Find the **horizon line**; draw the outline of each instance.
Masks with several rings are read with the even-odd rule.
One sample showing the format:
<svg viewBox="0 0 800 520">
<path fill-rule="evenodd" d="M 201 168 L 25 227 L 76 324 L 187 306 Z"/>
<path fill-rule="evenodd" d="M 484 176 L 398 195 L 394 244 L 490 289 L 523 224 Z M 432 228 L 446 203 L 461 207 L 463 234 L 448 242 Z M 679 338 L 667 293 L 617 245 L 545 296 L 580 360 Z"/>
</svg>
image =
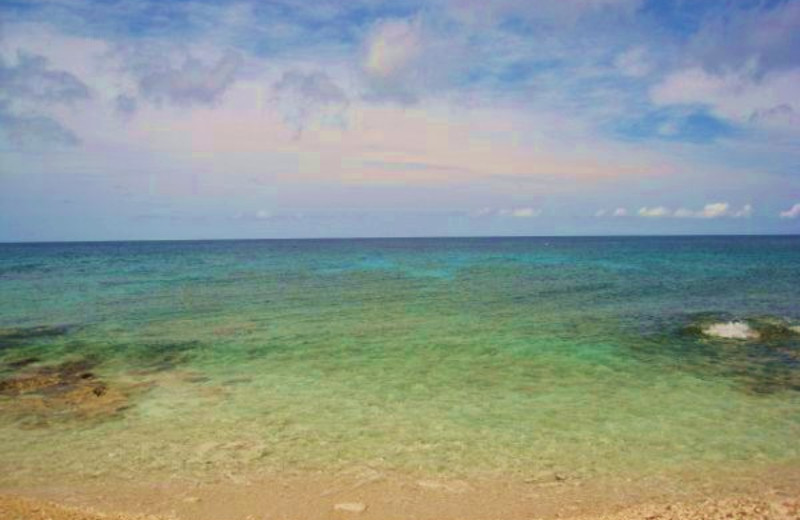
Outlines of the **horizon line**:
<svg viewBox="0 0 800 520">
<path fill-rule="evenodd" d="M 800 233 L 684 233 L 682 234 L 594 234 L 586 235 L 574 234 L 552 235 L 447 235 L 377 236 L 293 237 L 203 238 L 143 239 L 63 240 L 36 240 L 0 241 L 0 245 L 70 244 L 99 244 L 130 243 L 194 242 L 294 241 L 318 241 L 327 240 L 331 241 L 354 240 L 410 240 L 487 239 L 527 239 L 602 238 L 670 238 L 735 237 L 800 237 Z"/>
</svg>

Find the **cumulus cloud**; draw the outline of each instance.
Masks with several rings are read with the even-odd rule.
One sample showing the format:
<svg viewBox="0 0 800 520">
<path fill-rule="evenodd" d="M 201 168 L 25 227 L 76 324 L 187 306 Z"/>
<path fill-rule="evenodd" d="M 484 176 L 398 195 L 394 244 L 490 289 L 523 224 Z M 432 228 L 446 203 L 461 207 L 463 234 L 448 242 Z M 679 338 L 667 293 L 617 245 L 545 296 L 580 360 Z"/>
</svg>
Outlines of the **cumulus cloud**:
<svg viewBox="0 0 800 520">
<path fill-rule="evenodd" d="M 638 215 L 644 217 L 652 217 L 654 218 L 671 216 L 672 212 L 666 208 L 662 206 L 656 207 L 643 207 L 638 210 Z"/>
<path fill-rule="evenodd" d="M 539 216 L 543 212 L 539 209 L 527 207 L 525 208 L 517 208 L 510 211 L 510 216 L 518 218 L 530 218 Z"/>
<path fill-rule="evenodd" d="M 762 77 L 755 75 L 752 68 L 744 68 L 737 71 L 730 71 L 718 74 L 708 72 L 697 66 L 668 75 L 663 82 L 653 88 L 650 93 L 652 101 L 658 105 L 703 105 L 709 107 L 719 116 L 742 123 L 751 122 L 769 122 L 773 120 L 787 119 L 789 123 L 796 124 L 800 121 L 797 117 L 795 105 L 797 104 L 797 86 L 800 82 L 800 69 L 778 72 Z"/>
<path fill-rule="evenodd" d="M 688 214 L 681 216 L 689 216 L 699 218 L 708 218 L 731 217 L 737 218 L 742 217 L 750 217 L 752 214 L 752 206 L 749 204 L 745 204 L 740 210 L 735 210 L 727 203 L 713 203 L 705 205 L 703 209 L 695 212 L 691 212 L 687 210 L 677 210 L 675 216 L 680 216 L 677 211 L 688 212 Z"/>
<path fill-rule="evenodd" d="M 276 212 L 264 209 L 260 209 L 253 211 L 241 211 L 237 212 L 230 217 L 233 221 L 254 222 L 280 222 L 297 221 L 309 218 L 314 218 L 315 215 L 311 215 L 301 212 Z"/>
<path fill-rule="evenodd" d="M 44 56 L 32 54 L 22 51 L 17 51 L 16 63 L 7 65 L 0 55 L 0 96 L 52 103 L 67 103 L 90 98 L 90 93 L 88 86 L 76 76 L 63 70 L 54 70 L 49 67 L 48 60 Z"/>
<path fill-rule="evenodd" d="M 145 69 L 138 79 L 138 88 L 142 97 L 157 104 L 168 103 L 180 106 L 211 105 L 218 103 L 225 92 L 236 80 L 242 65 L 243 59 L 240 54 L 232 51 L 225 54 L 214 63 L 207 63 L 192 57 L 187 57 L 180 66 L 157 64 L 150 70 Z"/>
<path fill-rule="evenodd" d="M 732 208 L 729 203 L 722 202 L 706 204 L 701 210 L 692 210 L 684 208 L 679 208 L 673 211 L 663 206 L 653 207 L 643 207 L 638 211 L 638 215 L 644 217 L 649 217 L 702 218 L 711 219 L 723 217 L 740 218 L 749 218 L 752 214 L 752 205 L 746 204 L 737 210 Z"/>
<path fill-rule="evenodd" d="M 482 208 L 472 213 L 473 217 L 499 217 L 522 218 L 532 218 L 540 216 L 543 213 L 541 209 L 529 207 L 523 207 L 503 209 Z"/>
<path fill-rule="evenodd" d="M 392 101 L 406 104 L 415 103 L 425 94 L 452 85 L 461 73 L 473 65 L 474 56 L 468 55 L 468 45 L 464 39 L 464 34 L 448 32 L 422 16 L 410 18 L 396 18 L 383 20 L 375 24 L 367 37 L 364 45 L 362 67 L 368 88 L 366 98 L 375 101 Z"/>
<path fill-rule="evenodd" d="M 414 19 L 395 19 L 383 21 L 374 27 L 366 42 L 363 67 L 373 91 L 373 96 L 392 99 L 405 102 L 416 101 L 413 85 L 418 79 L 419 70 L 417 64 L 423 52 L 423 41 L 421 19 Z"/>
<path fill-rule="evenodd" d="M 52 69 L 45 57 L 18 50 L 15 63 L 7 63 L 0 55 L 0 127 L 5 138 L 14 145 L 24 147 L 42 144 L 53 144 L 73 146 L 80 143 L 78 136 L 49 113 L 51 105 L 70 105 L 76 102 L 91 98 L 88 86 L 76 76 L 66 71 Z"/>
<path fill-rule="evenodd" d="M 724 16 L 709 17 L 709 22 L 703 25 L 690 41 L 687 53 L 697 58 L 706 69 L 719 72 L 740 68 L 746 65 L 754 67 L 757 74 L 762 75 L 772 71 L 800 66 L 800 3 L 791 1 L 778 3 L 771 7 L 764 3 L 757 3 L 749 8 L 737 8 L 735 4 L 722 6 L 725 11 Z"/>
<path fill-rule="evenodd" d="M 780 217 L 786 219 L 794 219 L 800 217 L 800 203 L 796 203 L 792 207 L 785 211 L 780 212 Z"/>
<path fill-rule="evenodd" d="M 273 89 L 286 123 L 293 127 L 298 135 L 313 118 L 323 118 L 328 122 L 340 126 L 344 126 L 344 111 L 349 104 L 349 98 L 341 88 L 324 72 L 318 71 L 305 73 L 297 70 L 291 70 L 283 73 L 280 79 L 273 84 Z"/>
<path fill-rule="evenodd" d="M 0 132 L 12 143 L 17 146 L 24 147 L 34 146 L 42 144 L 51 144 L 73 146 L 80 144 L 80 139 L 70 130 L 53 118 L 36 114 L 16 114 L 8 109 L 8 104 L 0 102 Z"/>
<path fill-rule="evenodd" d="M 658 106 L 681 105 L 699 105 L 707 108 L 716 116 L 739 125 L 794 134 L 800 130 L 800 107 L 798 103 L 797 86 L 800 80 L 800 2 L 785 2 L 772 6 L 757 4 L 747 8 L 738 8 L 726 5 L 724 16 L 711 17 L 690 40 L 685 52 L 686 59 L 683 67 L 669 74 L 650 91 L 650 100 Z"/>
<path fill-rule="evenodd" d="M 388 20 L 381 23 L 375 27 L 368 40 L 364 64 L 366 71 L 374 77 L 389 79 L 396 75 L 411 64 L 422 52 L 421 20 L 417 19 L 404 19 Z"/>
<path fill-rule="evenodd" d="M 340 104 L 347 103 L 347 97 L 343 91 L 336 85 L 326 73 L 317 71 L 318 72 L 305 73 L 295 70 L 284 72 L 284 73 L 279 81 L 274 84 L 274 89 L 280 93 L 288 92 L 296 95 L 308 101 L 323 104 Z"/>
</svg>

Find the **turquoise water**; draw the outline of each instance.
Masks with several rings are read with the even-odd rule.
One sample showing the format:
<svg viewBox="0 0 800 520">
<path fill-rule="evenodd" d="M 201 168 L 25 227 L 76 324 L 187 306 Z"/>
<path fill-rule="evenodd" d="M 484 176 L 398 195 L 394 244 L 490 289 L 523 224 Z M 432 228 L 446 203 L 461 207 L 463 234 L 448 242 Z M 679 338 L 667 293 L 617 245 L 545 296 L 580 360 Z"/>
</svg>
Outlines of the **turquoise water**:
<svg viewBox="0 0 800 520">
<path fill-rule="evenodd" d="M 35 479 L 46 467 L 50 479 L 91 475 L 184 476 L 295 470 L 335 470 L 359 464 L 407 472 L 459 474 L 534 474 L 551 470 L 575 478 L 800 461 L 800 237 L 673 237 L 667 238 L 544 238 L 255 241 L 0 245 L 0 381 L 0 462 L 6 483 Z M 741 340 L 709 334 L 711 324 L 746 326 L 752 335 Z M 13 389 L 7 381 L 31 381 L 50 377 L 47 382 Z M 90 392 L 103 387 L 95 402 Z"/>
</svg>

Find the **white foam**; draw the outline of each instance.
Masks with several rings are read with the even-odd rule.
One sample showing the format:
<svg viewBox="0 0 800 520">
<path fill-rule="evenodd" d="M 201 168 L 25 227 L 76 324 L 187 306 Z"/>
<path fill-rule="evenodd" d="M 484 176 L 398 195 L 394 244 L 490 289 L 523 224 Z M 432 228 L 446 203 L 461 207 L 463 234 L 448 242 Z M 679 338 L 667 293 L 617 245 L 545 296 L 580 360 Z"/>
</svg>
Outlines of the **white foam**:
<svg viewBox="0 0 800 520">
<path fill-rule="evenodd" d="M 745 323 L 736 321 L 730 321 L 732 322 L 715 323 L 703 329 L 703 334 L 710 336 L 728 339 L 755 339 L 759 337 L 758 332 L 754 330 Z"/>
</svg>

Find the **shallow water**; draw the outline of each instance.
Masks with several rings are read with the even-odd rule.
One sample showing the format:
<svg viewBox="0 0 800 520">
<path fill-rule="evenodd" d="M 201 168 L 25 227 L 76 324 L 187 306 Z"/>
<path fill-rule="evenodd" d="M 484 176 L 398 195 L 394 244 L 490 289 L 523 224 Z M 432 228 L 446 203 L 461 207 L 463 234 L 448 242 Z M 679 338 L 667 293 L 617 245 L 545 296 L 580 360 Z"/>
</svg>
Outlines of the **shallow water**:
<svg viewBox="0 0 800 520">
<path fill-rule="evenodd" d="M 549 472 L 574 478 L 800 461 L 800 305 L 800 237 L 696 237 L 692 238 L 566 238 L 253 241 L 0 245 L 0 380 L 51 377 L 41 388 L 0 392 L 0 462 L 6 483 L 36 479 L 46 467 L 48 479 L 105 475 L 202 477 L 214 474 L 347 468 L 355 464 L 402 471 L 468 475 L 482 472 L 525 475 Z M 714 324 L 745 322 L 759 337 L 722 338 L 704 333 Z M 97 407 L 90 391 L 103 387 Z"/>
</svg>

